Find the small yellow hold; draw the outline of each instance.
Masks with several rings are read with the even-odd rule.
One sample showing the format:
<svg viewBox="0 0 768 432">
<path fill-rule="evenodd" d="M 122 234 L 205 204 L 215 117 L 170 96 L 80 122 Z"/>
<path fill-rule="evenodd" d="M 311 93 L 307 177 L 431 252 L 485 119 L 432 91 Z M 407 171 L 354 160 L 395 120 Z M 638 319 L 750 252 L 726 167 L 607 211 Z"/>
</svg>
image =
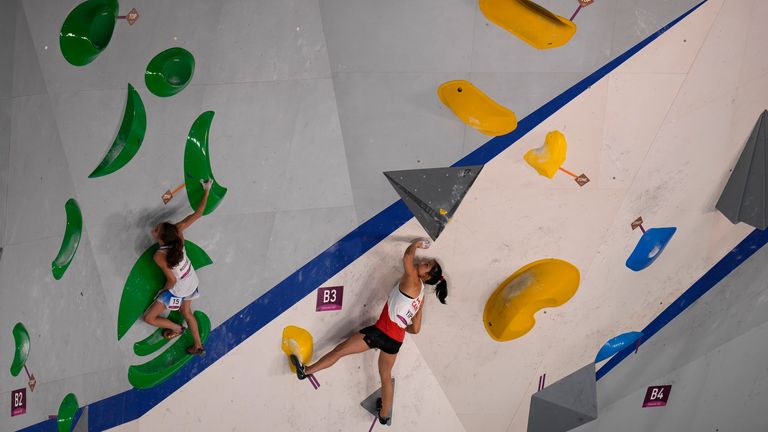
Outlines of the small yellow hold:
<svg viewBox="0 0 768 432">
<path fill-rule="evenodd" d="M 538 148 L 530 150 L 524 154 L 525 161 L 535 169 L 541 175 L 551 179 L 555 174 L 566 159 L 567 145 L 565 136 L 560 131 L 552 131 L 547 134 L 544 145 Z"/>
<path fill-rule="evenodd" d="M 440 215 L 447 215 L 448 213 L 445 209 L 441 208 L 439 210 Z"/>
<path fill-rule="evenodd" d="M 292 354 L 297 356 L 303 365 L 311 361 L 313 350 L 313 340 L 311 334 L 306 330 L 302 328 L 294 326 L 288 326 L 283 329 L 281 349 L 289 359 Z M 295 368 L 288 358 L 289 365 L 292 372 L 296 372 Z"/>
<path fill-rule="evenodd" d="M 580 285 L 580 272 L 574 265 L 559 259 L 550 258 L 533 262 L 519 269 L 508 278 L 495 290 L 486 303 L 483 316 L 485 328 L 492 339 L 500 342 L 512 340 L 523 336 L 535 326 L 534 314 L 543 308 L 561 306 L 573 297 Z"/>
<path fill-rule="evenodd" d="M 487 19 L 515 35 L 530 45 L 538 49 L 546 49 L 558 47 L 566 44 L 576 32 L 576 25 L 571 21 L 555 14 L 530 0 L 479 0 L 479 7 Z"/>
<path fill-rule="evenodd" d="M 451 109 L 460 120 L 476 129 L 481 133 L 492 136 L 499 136 L 507 134 L 517 128 L 517 120 L 514 112 L 496 102 L 468 81 L 462 80 L 447 81 L 439 86 L 437 92 L 440 99 L 445 105 Z"/>
</svg>

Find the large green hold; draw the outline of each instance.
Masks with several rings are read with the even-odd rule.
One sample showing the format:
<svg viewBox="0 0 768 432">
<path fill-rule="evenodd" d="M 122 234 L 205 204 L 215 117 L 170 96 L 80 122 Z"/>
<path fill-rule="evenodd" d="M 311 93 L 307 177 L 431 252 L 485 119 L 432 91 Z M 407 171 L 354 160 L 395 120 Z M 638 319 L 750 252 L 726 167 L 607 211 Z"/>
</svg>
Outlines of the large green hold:
<svg viewBox="0 0 768 432">
<path fill-rule="evenodd" d="M 163 335 L 164 328 L 158 328 L 146 338 L 140 341 L 134 343 L 133 350 L 136 355 L 141 356 L 147 356 L 157 351 L 165 345 L 168 341 Z M 183 320 L 182 315 L 177 311 L 172 311 L 166 318 L 177 324 L 181 324 Z"/>
<path fill-rule="evenodd" d="M 145 83 L 150 92 L 160 97 L 167 97 L 175 95 L 184 89 L 189 83 L 193 77 L 195 66 L 194 56 L 188 51 L 179 47 L 175 47 L 166 50 L 156 55 L 149 63 L 145 72 Z"/>
<path fill-rule="evenodd" d="M 29 355 L 30 347 L 30 338 L 28 332 L 22 323 L 17 323 L 12 329 L 15 345 L 15 349 L 14 358 L 10 370 L 11 376 L 18 376 L 24 366 Z"/>
<path fill-rule="evenodd" d="M 52 262 L 51 266 L 53 276 L 56 280 L 60 280 L 70 265 L 74 257 L 79 245 L 82 233 L 83 220 L 81 211 L 77 201 L 72 198 L 65 203 L 66 221 L 65 231 L 59 251 L 56 257 Z"/>
<path fill-rule="evenodd" d="M 227 192 L 227 188 L 218 184 L 213 176 L 208 145 L 210 128 L 215 113 L 210 110 L 199 115 L 191 127 L 186 143 L 184 157 L 184 170 L 187 194 L 191 208 L 195 210 L 202 200 L 204 190 L 199 180 L 214 180 L 203 215 L 208 215 L 216 209 Z"/>
<path fill-rule="evenodd" d="M 135 155 L 138 151 L 143 141 L 145 135 L 147 123 L 145 108 L 140 96 L 131 84 L 128 84 L 128 92 L 126 104 L 122 122 L 116 138 L 100 164 L 89 176 L 89 178 L 101 177 L 112 173 L 118 170 L 127 164 Z"/>
<path fill-rule="evenodd" d="M 129 367 L 128 372 L 128 379 L 130 383 L 134 388 L 143 389 L 153 387 L 169 378 L 193 357 L 186 353 L 186 349 L 193 345 L 193 340 L 192 335 L 189 331 L 185 331 L 176 341 L 173 345 L 156 357 L 149 361 L 140 365 L 134 365 Z M 211 325 L 210 320 L 206 314 L 201 311 L 195 311 L 194 315 L 198 323 L 199 333 L 202 342 L 205 343 L 211 330 Z"/>
<path fill-rule="evenodd" d="M 106 48 L 110 41 L 115 27 L 118 11 L 118 0 L 87 0 L 76 7 L 68 14 L 60 30 L 60 49 L 65 59 L 74 66 L 83 66 L 89 64 Z"/>
<path fill-rule="evenodd" d="M 159 249 L 159 244 L 155 244 L 150 247 L 137 259 L 128 276 L 122 294 L 119 308 L 117 326 L 117 339 L 121 339 L 152 303 L 155 296 L 163 287 L 166 280 L 165 276 L 153 259 L 153 255 Z M 212 260 L 200 247 L 188 240 L 184 240 L 186 253 L 194 269 L 199 269 L 212 264 Z"/>
<path fill-rule="evenodd" d="M 77 399 L 73 393 L 70 393 L 65 396 L 60 405 L 57 417 L 57 428 L 58 432 L 71 432 L 73 422 L 76 414 L 79 407 Z"/>
</svg>

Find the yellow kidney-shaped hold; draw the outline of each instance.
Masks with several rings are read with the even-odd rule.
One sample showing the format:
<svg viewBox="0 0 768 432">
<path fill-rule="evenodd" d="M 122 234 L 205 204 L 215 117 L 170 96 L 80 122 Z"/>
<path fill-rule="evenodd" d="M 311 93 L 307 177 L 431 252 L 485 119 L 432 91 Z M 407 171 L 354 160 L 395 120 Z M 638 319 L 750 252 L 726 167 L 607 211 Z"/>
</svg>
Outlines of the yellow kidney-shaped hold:
<svg viewBox="0 0 768 432">
<path fill-rule="evenodd" d="M 524 154 L 524 160 L 530 165 L 541 175 L 551 179 L 566 159 L 567 145 L 565 136 L 560 131 L 552 131 L 547 134 L 544 145 L 538 148 L 530 150 Z"/>
<path fill-rule="evenodd" d="M 549 258 L 533 262 L 519 269 L 502 283 L 493 293 L 488 300 L 485 307 L 483 317 L 486 330 L 493 339 L 500 342 L 516 339 L 528 333 L 535 325 L 534 314 L 543 308 L 561 306 L 574 296 L 579 286 L 580 280 L 580 272 L 574 265 L 559 259 Z"/>
<path fill-rule="evenodd" d="M 514 112 L 496 102 L 468 81 L 462 80 L 447 81 L 439 86 L 437 92 L 441 101 L 454 112 L 456 116 L 465 123 L 473 127 L 483 134 L 494 136 L 500 136 L 509 133 L 517 128 L 517 120 Z"/>
<path fill-rule="evenodd" d="M 529 0 L 479 0 L 479 7 L 488 20 L 510 32 L 537 49 L 545 49 L 558 47 L 566 44 L 576 32 L 576 25 L 571 21 L 555 14 Z"/>
<path fill-rule="evenodd" d="M 286 326 L 283 331 L 281 348 L 287 357 L 293 354 L 298 357 L 302 364 L 306 364 L 311 360 L 313 352 L 313 340 L 311 334 L 306 330 L 302 328 L 294 326 Z M 292 372 L 296 372 L 295 368 L 289 359 L 288 362 Z"/>
</svg>

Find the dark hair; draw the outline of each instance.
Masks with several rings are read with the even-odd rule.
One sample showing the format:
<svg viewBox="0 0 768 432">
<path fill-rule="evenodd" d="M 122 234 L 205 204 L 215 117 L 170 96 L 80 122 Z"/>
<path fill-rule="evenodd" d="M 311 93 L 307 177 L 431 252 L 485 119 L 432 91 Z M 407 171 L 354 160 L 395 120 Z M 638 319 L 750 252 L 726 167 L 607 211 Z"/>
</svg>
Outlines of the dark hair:
<svg viewBox="0 0 768 432">
<path fill-rule="evenodd" d="M 435 285 L 435 293 L 438 299 L 442 304 L 446 304 L 445 300 L 448 294 L 448 290 L 447 281 L 443 278 L 442 273 L 442 269 L 438 262 L 435 259 L 433 268 L 429 272 L 430 279 L 426 280 L 425 283 L 431 285 Z"/>
<path fill-rule="evenodd" d="M 159 236 L 164 245 L 167 245 L 171 247 L 166 251 L 166 262 L 169 268 L 172 268 L 181 262 L 183 258 L 183 242 L 177 227 L 173 224 L 166 222 L 160 224 Z"/>
</svg>

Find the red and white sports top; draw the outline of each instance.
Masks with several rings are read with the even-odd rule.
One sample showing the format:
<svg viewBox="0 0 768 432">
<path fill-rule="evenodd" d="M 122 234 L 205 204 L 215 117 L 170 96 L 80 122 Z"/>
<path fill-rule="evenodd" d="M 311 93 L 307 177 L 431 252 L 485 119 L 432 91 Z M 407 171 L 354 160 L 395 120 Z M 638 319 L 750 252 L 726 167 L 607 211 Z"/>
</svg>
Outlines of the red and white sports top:
<svg viewBox="0 0 768 432">
<path fill-rule="evenodd" d="M 409 297 L 400 291 L 400 281 L 398 281 L 391 292 L 387 302 L 384 307 L 380 316 L 375 325 L 387 335 L 397 341 L 402 342 L 405 337 L 405 328 L 412 323 L 413 318 L 419 310 L 422 304 L 424 295 L 424 285 L 421 281 L 421 288 L 419 294 L 416 298 Z"/>
</svg>

